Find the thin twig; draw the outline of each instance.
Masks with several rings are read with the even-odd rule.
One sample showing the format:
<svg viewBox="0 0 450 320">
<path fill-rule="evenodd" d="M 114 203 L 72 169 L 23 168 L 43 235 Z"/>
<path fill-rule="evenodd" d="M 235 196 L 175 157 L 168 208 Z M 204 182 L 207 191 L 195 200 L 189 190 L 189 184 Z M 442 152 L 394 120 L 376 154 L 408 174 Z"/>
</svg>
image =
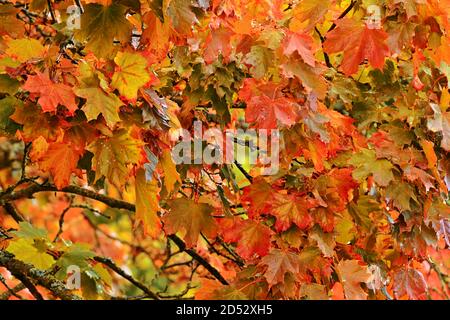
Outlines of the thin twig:
<svg viewBox="0 0 450 320">
<path fill-rule="evenodd" d="M 53 23 L 56 23 L 57 22 L 54 10 L 52 4 L 52 0 L 47 0 L 47 3 L 48 7 L 52 20 Z"/>
<path fill-rule="evenodd" d="M 244 169 L 240 163 L 235 160 L 234 163 L 236 166 L 246 178 L 248 181 L 252 183 L 253 181 L 253 177 Z"/>
<path fill-rule="evenodd" d="M 59 229 L 53 241 L 55 243 L 58 239 L 61 234 L 62 234 L 63 230 L 64 219 L 66 214 L 72 207 L 73 198 L 71 198 L 69 204 L 63 211 L 60 216 L 59 221 Z"/>
<path fill-rule="evenodd" d="M 349 5 L 341 14 L 341 15 L 336 19 L 339 20 L 343 18 L 352 10 L 356 3 L 356 1 L 352 1 Z M 337 25 L 334 21 L 333 23 L 328 30 L 327 33 L 333 30 L 337 27 Z"/>
<path fill-rule="evenodd" d="M 23 300 L 23 298 L 14 291 L 14 288 L 10 288 L 6 282 L 5 278 L 0 274 L 0 282 L 4 285 L 7 290 L 7 291 L 9 294 L 8 298 L 5 299 L 8 299 L 11 295 L 21 300 Z M 2 300 L 1 296 L 0 299 L 1 300 Z"/>
<path fill-rule="evenodd" d="M 150 297 L 156 300 L 160 300 L 157 294 L 153 292 L 146 286 L 135 279 L 130 275 L 128 274 L 116 265 L 111 259 L 97 256 L 94 259 L 94 260 L 103 264 L 127 280 L 135 286 L 140 289 L 146 294 Z"/>
</svg>

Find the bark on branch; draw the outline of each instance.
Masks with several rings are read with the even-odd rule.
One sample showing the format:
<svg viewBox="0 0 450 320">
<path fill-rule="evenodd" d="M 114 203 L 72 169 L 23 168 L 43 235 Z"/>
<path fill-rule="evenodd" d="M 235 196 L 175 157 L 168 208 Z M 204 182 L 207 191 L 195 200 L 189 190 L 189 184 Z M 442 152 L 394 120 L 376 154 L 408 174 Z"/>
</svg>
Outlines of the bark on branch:
<svg viewBox="0 0 450 320">
<path fill-rule="evenodd" d="M 135 212 L 135 205 L 125 201 L 112 198 L 105 195 L 99 194 L 93 191 L 76 186 L 69 186 L 58 190 L 55 185 L 34 183 L 23 189 L 4 194 L 0 196 L 0 206 L 5 206 L 8 202 L 25 198 L 32 198 L 35 193 L 44 192 L 62 192 L 74 194 L 96 200 L 106 204 L 112 208 L 129 210 L 127 211 Z M 180 250 L 184 251 L 189 255 L 207 270 L 219 281 L 224 285 L 228 285 L 228 283 L 218 270 L 202 257 L 194 250 L 187 248 L 186 245 L 182 239 L 175 235 L 169 235 L 168 238 L 172 240 L 179 248 Z"/>
<path fill-rule="evenodd" d="M 80 300 L 80 297 L 71 293 L 66 287 L 64 283 L 50 275 L 47 274 L 43 271 L 37 269 L 31 265 L 23 262 L 14 258 L 14 255 L 4 251 L 0 251 L 0 266 L 5 268 L 10 271 L 12 275 L 19 279 L 24 276 L 29 279 L 31 279 L 37 284 L 47 289 L 55 296 L 63 300 Z"/>
</svg>

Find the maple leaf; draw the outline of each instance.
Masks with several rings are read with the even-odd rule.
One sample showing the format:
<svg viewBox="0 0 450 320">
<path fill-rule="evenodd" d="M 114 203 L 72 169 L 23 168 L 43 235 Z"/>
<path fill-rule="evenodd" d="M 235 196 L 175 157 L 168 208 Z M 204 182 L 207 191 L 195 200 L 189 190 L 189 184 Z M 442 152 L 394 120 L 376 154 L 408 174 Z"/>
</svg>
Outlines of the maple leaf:
<svg viewBox="0 0 450 320">
<path fill-rule="evenodd" d="M 265 209 L 267 209 L 268 204 L 272 201 L 273 197 L 274 191 L 264 178 L 258 177 L 254 179 L 252 184 L 244 188 L 243 193 L 241 200 L 250 202 L 250 206 L 248 210 L 248 214 L 252 217 L 263 213 Z"/>
<path fill-rule="evenodd" d="M 422 273 L 415 269 L 409 267 L 405 267 L 397 271 L 394 276 L 394 293 L 396 298 L 400 298 L 406 295 L 411 299 L 416 300 L 421 300 L 426 299 L 426 293 L 428 288 L 424 277 Z"/>
<path fill-rule="evenodd" d="M 367 269 L 367 267 L 361 266 L 357 260 L 343 260 L 339 262 L 336 268 L 344 288 L 345 298 L 352 300 L 367 300 L 367 293 L 361 288 L 360 284 L 369 282 L 371 278 L 371 273 Z"/>
<path fill-rule="evenodd" d="M 325 233 L 319 228 L 315 227 L 312 231 L 310 235 L 310 238 L 316 241 L 319 248 L 325 257 L 332 257 L 334 254 L 334 249 L 336 245 L 334 238 L 334 235 L 331 233 Z"/>
<path fill-rule="evenodd" d="M 33 94 L 39 95 L 38 102 L 41 106 L 44 112 L 56 112 L 58 105 L 65 106 L 72 115 L 78 108 L 75 102 L 75 96 L 70 86 L 60 83 L 55 83 L 49 79 L 48 75 L 39 72 L 35 75 L 29 76 L 26 82 L 22 87 L 23 89 L 28 91 Z"/>
<path fill-rule="evenodd" d="M 110 90 L 106 78 L 102 73 L 97 72 L 89 63 L 85 62 L 80 64 L 78 69 L 79 73 L 78 78 L 80 84 L 78 88 L 74 91 L 76 95 L 86 99 L 86 102 L 81 109 L 84 111 L 88 121 L 96 120 L 101 113 L 107 124 L 112 129 L 116 123 L 120 121 L 119 113 L 119 109 L 124 103 L 115 95 L 109 92 Z"/>
<path fill-rule="evenodd" d="M 95 172 L 95 180 L 97 180 L 104 176 L 113 184 L 120 187 L 125 184 L 129 173 L 128 164 L 137 164 L 140 159 L 140 147 L 143 146 L 143 142 L 131 137 L 127 130 L 123 129 L 116 130 L 111 137 L 103 137 L 90 144 L 87 149 L 94 154 L 93 161 Z"/>
<path fill-rule="evenodd" d="M 257 79 L 261 79 L 265 76 L 269 69 L 274 63 L 274 54 L 272 50 L 264 46 L 255 45 L 251 47 L 250 52 L 246 56 L 244 62 L 252 67 L 250 69 L 251 74 Z"/>
<path fill-rule="evenodd" d="M 42 249 L 34 240 L 30 239 L 18 239 L 18 240 L 11 242 L 7 249 L 7 251 L 15 255 L 16 258 L 22 261 L 33 265 L 37 268 L 43 270 L 49 269 L 53 265 L 55 261 L 53 257 L 46 253 L 45 249 Z"/>
<path fill-rule="evenodd" d="M 48 145 L 48 148 L 44 154 L 40 157 L 39 163 L 40 169 L 51 173 L 56 186 L 59 189 L 69 185 L 71 174 L 76 170 L 78 161 L 82 155 L 83 151 L 67 142 L 56 142 Z"/>
<path fill-rule="evenodd" d="M 269 254 L 262 258 L 260 264 L 267 267 L 264 276 L 270 286 L 276 285 L 276 284 L 284 282 L 285 276 L 288 272 L 294 275 L 299 272 L 300 266 L 298 257 L 295 253 L 279 249 L 272 249 Z"/>
<path fill-rule="evenodd" d="M 6 97 L 0 101 L 0 134 L 6 136 L 10 134 L 12 135 L 16 133 L 17 129 L 20 129 L 19 125 L 13 121 L 10 117 L 14 114 L 15 110 L 15 104 L 21 104 L 21 101 L 13 97 Z"/>
<path fill-rule="evenodd" d="M 327 145 L 319 139 L 313 139 L 315 140 L 308 139 L 307 144 L 307 148 L 303 149 L 302 151 L 306 158 L 311 160 L 314 164 L 314 168 L 319 172 L 320 172 L 324 171 L 325 167 L 324 166 L 324 160 L 326 160 L 328 156 L 328 152 Z"/>
<path fill-rule="evenodd" d="M 307 30 L 313 29 L 316 24 L 322 19 L 329 9 L 330 5 L 330 0 L 324 0 L 320 1 L 314 0 L 303 0 L 301 3 L 297 4 L 293 10 L 292 14 L 293 18 L 290 22 L 290 29 L 293 30 L 293 29 L 297 30 L 302 28 L 306 21 L 308 22 L 304 28 Z"/>
<path fill-rule="evenodd" d="M 270 213 L 276 217 L 275 229 L 279 232 L 287 230 L 294 222 L 300 229 L 305 229 L 311 226 L 313 220 L 309 210 L 317 205 L 314 200 L 304 196 L 303 197 L 292 195 L 287 195 L 276 193 L 274 195 L 274 199 L 271 205 Z"/>
<path fill-rule="evenodd" d="M 296 123 L 298 106 L 291 100 L 281 95 L 280 89 L 277 85 L 270 83 L 263 83 L 258 85 L 253 79 L 246 79 L 243 87 L 239 93 L 240 98 L 247 103 L 246 113 L 246 120 L 251 123 L 256 123 L 258 128 L 271 129 L 277 128 L 277 120 L 288 127 Z"/>
<path fill-rule="evenodd" d="M 264 256 L 269 252 L 271 231 L 268 227 L 256 221 L 250 220 L 238 220 L 233 222 L 231 226 L 229 227 L 222 228 L 223 236 L 225 242 L 236 242 L 237 244 L 236 253 L 246 260 L 253 258 L 255 254 L 260 256 Z"/>
<path fill-rule="evenodd" d="M 389 200 L 393 201 L 394 206 L 402 211 L 411 210 L 410 204 L 410 200 L 414 200 L 417 204 L 418 202 L 412 186 L 406 183 L 402 182 L 397 182 L 389 185 L 386 189 L 386 196 Z"/>
<path fill-rule="evenodd" d="M 437 157 L 434 151 L 434 143 L 430 142 L 432 141 L 422 140 L 421 143 L 422 148 L 425 154 L 428 161 L 428 168 L 432 169 L 433 168 L 436 166 L 437 161 Z"/>
<path fill-rule="evenodd" d="M 44 55 L 45 50 L 44 46 L 38 40 L 34 39 L 29 39 L 26 38 L 22 39 L 14 39 L 8 42 L 8 48 L 6 49 L 6 53 L 17 58 L 18 61 L 22 62 L 22 63 L 34 58 L 40 58 Z"/>
<path fill-rule="evenodd" d="M 418 168 L 416 167 L 408 166 L 404 169 L 404 173 L 408 180 L 413 181 L 420 180 L 427 192 L 431 189 L 435 188 L 434 183 L 434 178 L 426 172 L 425 171 Z"/>
<path fill-rule="evenodd" d="M 138 89 L 147 83 L 150 79 L 149 73 L 146 69 L 147 67 L 147 63 L 144 57 L 137 53 L 119 52 L 114 59 L 117 66 L 117 69 L 112 78 L 112 87 L 119 90 L 120 94 L 131 100 L 136 99 Z"/>
<path fill-rule="evenodd" d="M 231 30 L 227 28 L 218 28 L 220 29 L 213 30 L 209 33 L 205 41 L 205 45 L 204 58 L 206 63 L 209 64 L 215 61 L 218 57 L 220 52 L 227 62 L 230 55 L 232 47 L 231 44 L 231 37 L 233 34 Z"/>
<path fill-rule="evenodd" d="M 427 3 L 423 0 L 394 0 L 394 3 L 399 4 L 397 3 L 402 3 L 405 10 L 407 14 L 408 19 L 409 18 L 413 16 L 417 15 L 417 8 L 419 4 L 423 4 Z"/>
<path fill-rule="evenodd" d="M 157 181 L 154 179 L 149 182 L 146 181 L 144 169 L 139 169 L 136 175 L 135 187 L 136 199 L 136 224 L 142 224 L 144 232 L 152 237 L 157 237 L 161 228 L 161 222 L 158 216 L 159 204 L 159 190 Z"/>
<path fill-rule="evenodd" d="M 176 169 L 175 163 L 173 161 L 172 156 L 170 150 L 166 149 L 167 150 L 163 150 L 159 163 L 160 163 L 162 168 L 164 172 L 164 176 L 165 186 L 168 193 L 171 193 L 174 189 L 176 182 L 182 183 L 179 175 Z"/>
<path fill-rule="evenodd" d="M 85 12 L 81 15 L 81 19 L 80 23 L 81 29 L 75 32 L 75 37 L 82 42 L 87 41 L 86 49 L 92 51 L 99 57 L 113 58 L 114 54 L 114 50 L 115 48 L 113 43 L 115 39 L 121 42 L 126 42 L 130 38 L 132 27 L 126 18 L 125 15 L 128 8 L 120 3 L 113 3 L 104 6 L 99 4 L 88 4 L 85 8 Z"/>
<path fill-rule="evenodd" d="M 358 153 L 353 155 L 348 163 L 356 167 L 353 172 L 353 176 L 355 179 L 360 181 L 366 179 L 369 175 L 373 175 L 375 182 L 381 186 L 387 186 L 394 178 L 392 171 L 393 167 L 394 168 L 391 162 L 385 159 L 377 160 L 375 151 L 367 149 L 363 149 Z"/>
<path fill-rule="evenodd" d="M 176 31 L 183 34 L 187 34 L 191 33 L 191 29 L 194 24 L 198 23 L 198 19 L 192 10 L 191 2 L 183 0 L 163 0 L 163 8 L 167 8 L 165 14 L 169 17 L 172 24 Z"/>
<path fill-rule="evenodd" d="M 183 232 L 183 237 L 186 243 L 189 248 L 193 247 L 197 243 L 200 232 L 206 236 L 211 236 L 215 234 L 216 230 L 216 224 L 211 214 L 214 209 L 209 204 L 203 203 L 197 203 L 191 200 L 181 198 L 170 200 L 168 203 L 171 209 L 168 213 L 163 216 L 164 228 L 168 234 L 173 234 L 179 232 Z"/>
<path fill-rule="evenodd" d="M 24 140 L 28 142 L 33 141 L 37 137 L 42 136 L 48 140 L 55 140 L 56 132 L 59 124 L 54 119 L 49 117 L 47 113 L 42 113 L 39 107 L 33 104 L 29 103 L 24 104 L 22 101 L 16 99 L 9 105 L 14 107 L 14 113 L 9 118 L 22 126 L 20 133 Z"/>
<path fill-rule="evenodd" d="M 302 297 L 306 296 L 308 300 L 329 300 L 329 298 L 326 292 L 326 288 L 324 285 L 320 285 L 315 283 L 308 284 L 306 283 L 301 286 L 300 293 Z"/>
<path fill-rule="evenodd" d="M 349 208 L 349 212 L 352 216 L 357 224 L 361 226 L 367 230 L 371 230 L 373 223 L 370 214 L 374 212 L 377 212 L 381 210 L 381 205 L 376 200 L 369 196 L 364 195 L 364 196 L 359 197 L 356 203 L 350 203 Z"/>
<path fill-rule="evenodd" d="M 22 23 L 22 21 L 18 21 L 17 16 L 20 12 L 20 9 L 15 7 L 13 3 L 9 4 L 3 4 L 0 9 L 0 36 L 10 35 L 12 37 L 19 37 L 23 35 L 25 30 L 25 24 Z"/>
<path fill-rule="evenodd" d="M 123 102 L 115 95 L 105 92 L 101 89 L 92 87 L 90 88 L 81 88 L 74 91 L 76 95 L 86 99 L 86 104 L 81 108 L 86 115 L 88 121 L 92 120 L 96 120 L 101 113 L 109 127 L 113 128 L 116 123 L 120 121 L 119 112 L 119 107 L 123 105 Z"/>
<path fill-rule="evenodd" d="M 297 78 L 308 88 L 315 93 L 318 97 L 322 98 L 326 96 L 327 90 L 327 84 L 325 80 L 321 74 L 323 70 L 319 65 L 314 68 L 300 60 L 295 59 L 291 59 L 285 63 L 281 66 L 284 74 L 287 78 Z"/>
<path fill-rule="evenodd" d="M 382 69 L 385 58 L 388 54 L 389 50 L 385 42 L 388 36 L 382 29 L 371 29 L 357 22 L 351 18 L 345 18 L 340 20 L 336 21 L 337 28 L 327 34 L 324 44 L 324 48 L 325 52 L 330 53 L 344 52 L 344 57 L 341 65 L 343 72 L 347 75 L 352 75 L 358 71 L 358 67 L 366 58 L 374 68 Z"/>
<path fill-rule="evenodd" d="M 341 199 L 345 200 L 349 199 L 350 195 L 349 196 L 350 191 L 358 187 L 358 183 L 352 179 L 352 170 L 348 168 L 336 168 L 332 170 L 328 173 L 329 180 L 327 178 L 328 185 L 327 183 L 327 188 L 334 188 L 339 195 Z"/>
<path fill-rule="evenodd" d="M 155 54 L 159 58 L 163 58 L 168 52 L 170 47 L 170 43 L 169 39 L 171 34 L 170 28 L 168 23 L 161 22 L 159 18 L 150 10 L 143 18 L 144 23 L 145 21 L 146 27 L 142 34 L 141 45 L 143 42 L 146 46 L 146 49 Z"/>
<path fill-rule="evenodd" d="M 297 33 L 293 32 L 289 32 L 286 37 L 283 44 L 283 51 L 285 55 L 292 55 L 295 51 L 301 56 L 304 62 L 312 67 L 315 67 L 315 61 L 314 54 L 312 49 L 313 45 L 313 41 L 311 37 L 306 34 Z"/>
<path fill-rule="evenodd" d="M 446 196 L 450 187 L 450 122 L 448 80 L 450 73 L 449 1 L 401 0 L 381 1 L 388 18 L 381 18 L 383 28 L 373 29 L 374 1 L 201 0 L 83 1 L 80 29 L 71 28 L 74 8 L 63 2 L 32 1 L 23 7 L 16 1 L 0 5 L 0 34 L 3 40 L 0 61 L 0 177 L 2 185 L 0 216 L 0 247 L 37 268 L 60 270 L 44 279 L 67 279 L 67 269 L 76 264 L 81 270 L 81 296 L 87 299 L 103 298 L 113 284 L 119 292 L 132 293 L 123 282 L 115 283 L 97 253 L 112 257 L 117 268 L 128 268 L 157 290 L 161 283 L 168 295 L 188 286 L 190 279 L 201 279 L 202 287 L 194 292 L 197 299 L 368 299 L 385 299 L 392 291 L 394 299 L 446 299 L 446 290 L 439 273 L 446 274 L 450 236 L 450 209 Z M 236 165 L 175 165 L 170 153 L 174 146 L 194 129 L 193 121 L 203 121 L 203 129 L 244 130 L 252 127 L 281 131 L 278 172 L 269 177 L 245 155 L 239 171 Z M 41 281 L 41 274 L 32 274 L 44 299 L 65 298 Z M 166 245 L 172 239 L 192 257 L 187 260 Z M 114 210 L 135 210 L 132 226 Z M 35 224 L 19 223 L 19 232 L 12 231 L 17 213 Z M 18 280 L 3 272 L 6 283 L 13 288 Z M 48 195 L 46 179 L 56 186 L 58 193 Z M 52 221 L 59 217 L 65 226 L 58 231 Z M 1 264 L 12 256 L 0 253 Z M 19 279 L 23 270 L 9 270 Z M 22 298 L 32 298 L 32 293 L 20 292 Z M 170 261 L 160 256 L 168 250 Z M 159 276 L 170 273 L 170 282 Z M 227 144 L 226 155 L 235 148 Z"/>
<path fill-rule="evenodd" d="M 387 24 L 387 30 L 389 37 L 386 41 L 390 49 L 391 53 L 400 53 L 403 48 L 409 44 L 412 40 L 414 33 L 415 25 L 409 21 L 406 22 L 390 21 Z"/>
</svg>

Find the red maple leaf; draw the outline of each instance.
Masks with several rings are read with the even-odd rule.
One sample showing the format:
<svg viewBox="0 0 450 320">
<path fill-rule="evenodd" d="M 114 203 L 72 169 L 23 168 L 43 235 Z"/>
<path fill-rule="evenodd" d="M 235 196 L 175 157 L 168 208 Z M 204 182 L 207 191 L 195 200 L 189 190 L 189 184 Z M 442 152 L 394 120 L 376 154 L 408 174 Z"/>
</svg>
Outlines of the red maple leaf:
<svg viewBox="0 0 450 320">
<path fill-rule="evenodd" d="M 383 67 L 385 58 L 389 54 L 389 49 L 385 42 L 388 36 L 382 29 L 371 29 L 364 25 L 350 18 L 346 18 L 336 22 L 337 27 L 332 31 L 328 33 L 324 45 L 325 52 L 330 53 L 344 52 L 344 57 L 341 65 L 342 69 L 346 75 L 350 75 L 356 73 L 360 64 L 367 58 L 373 67 L 381 69 Z"/>
<path fill-rule="evenodd" d="M 266 226 L 257 221 L 249 220 L 240 220 L 225 219 L 229 221 L 222 221 L 221 225 L 224 239 L 225 242 L 236 242 L 237 244 L 236 252 L 243 258 L 247 260 L 255 256 L 255 255 L 264 256 L 268 253 L 270 246 L 270 238 L 272 231 Z"/>
<path fill-rule="evenodd" d="M 243 87 L 239 93 L 240 98 L 247 103 L 246 114 L 246 121 L 250 123 L 255 123 L 258 128 L 271 129 L 277 128 L 277 121 L 286 126 L 290 126 L 294 124 L 298 117 L 298 105 L 292 99 L 283 96 L 280 85 L 273 83 L 260 83 L 252 79 L 245 79 Z"/>
<path fill-rule="evenodd" d="M 22 88 L 39 97 L 38 102 L 41 106 L 44 112 L 56 112 L 58 105 L 64 106 L 68 109 L 70 114 L 73 114 L 78 108 L 75 102 L 75 95 L 70 86 L 60 83 L 55 83 L 49 79 L 48 75 L 39 72 L 35 75 L 30 75 Z"/>
</svg>

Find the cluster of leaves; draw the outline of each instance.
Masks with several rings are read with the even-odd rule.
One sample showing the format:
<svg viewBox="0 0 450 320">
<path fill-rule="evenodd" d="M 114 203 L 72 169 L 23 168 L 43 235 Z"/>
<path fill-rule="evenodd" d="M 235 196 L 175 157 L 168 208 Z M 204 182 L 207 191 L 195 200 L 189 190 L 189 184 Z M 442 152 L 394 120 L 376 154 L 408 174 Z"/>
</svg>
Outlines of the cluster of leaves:
<svg viewBox="0 0 450 320">
<path fill-rule="evenodd" d="M 0 138 L 1 144 L 0 247 L 21 260 L 65 280 L 67 265 L 79 265 L 83 272 L 82 289 L 84 298 L 111 297 L 111 291 L 134 297 L 143 291 L 142 298 L 255 299 L 448 299 L 450 258 L 450 173 L 450 94 L 447 87 L 450 74 L 449 0 L 75 0 L 81 14 L 78 28 L 73 28 L 73 1 L 2 0 L 0 7 Z M 193 132 L 193 122 L 201 119 L 204 129 L 280 129 L 280 169 L 276 175 L 263 176 L 264 164 L 185 164 L 176 166 L 171 155 L 180 127 Z M 115 262 L 107 271 L 98 255 L 109 255 Z M 126 266 L 135 278 L 125 277 L 116 265 Z M 32 222 L 16 224 L 18 215 Z M 110 274 L 113 270 L 134 285 Z M 371 16 L 374 4 L 380 16 Z M 368 21 L 379 19 L 374 27 Z M 157 293 L 152 297 L 145 288 Z"/>
</svg>

